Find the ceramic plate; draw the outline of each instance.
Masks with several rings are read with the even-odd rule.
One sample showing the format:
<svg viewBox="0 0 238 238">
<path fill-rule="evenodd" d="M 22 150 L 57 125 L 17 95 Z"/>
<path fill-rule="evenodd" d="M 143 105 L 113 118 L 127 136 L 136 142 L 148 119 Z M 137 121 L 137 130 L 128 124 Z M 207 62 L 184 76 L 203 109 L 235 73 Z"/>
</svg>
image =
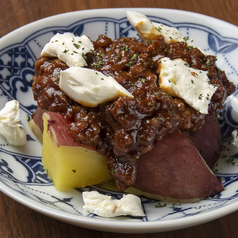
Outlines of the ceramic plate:
<svg viewBox="0 0 238 238">
<path fill-rule="evenodd" d="M 20 102 L 21 112 L 21 120 L 27 132 L 27 144 L 21 148 L 8 145 L 4 139 L 0 137 L 0 185 L 1 191 L 21 203 L 37 211 L 49 216 L 68 223 L 91 229 L 114 232 L 141 233 L 158 232 L 179 229 L 207 222 L 235 211 L 238 207 L 238 149 L 231 144 L 231 132 L 238 127 L 238 113 L 237 92 L 226 101 L 224 108 L 220 113 L 219 119 L 223 136 L 223 151 L 220 159 L 214 170 L 226 190 L 212 198 L 196 203 L 180 204 L 164 203 L 141 197 L 143 208 L 146 216 L 142 218 L 124 217 L 109 219 L 99 217 L 92 214 L 83 217 L 83 203 L 81 194 L 83 189 L 77 189 L 66 192 L 60 192 L 56 190 L 46 175 L 41 162 L 41 145 L 29 128 L 26 119 L 36 108 L 36 103 L 33 99 L 31 85 L 34 72 L 34 63 L 39 56 L 42 48 L 56 32 L 72 32 L 78 35 L 84 34 L 90 36 L 93 41 L 100 34 L 104 34 L 112 38 L 137 36 L 127 19 L 125 9 L 102 9 L 67 13 L 43 19 L 20 28 L 0 39 L 0 108 L 3 108 L 8 100 L 16 99 Z M 234 83 L 238 84 L 238 27 L 210 17 L 189 12 L 165 9 L 133 9 L 145 14 L 153 21 L 162 23 L 179 29 L 184 35 L 194 39 L 196 45 L 200 47 L 206 54 L 216 55 L 218 59 L 218 66 L 226 71 L 227 75 Z M 89 190 L 95 189 L 104 194 L 108 194 L 118 198 L 123 194 L 93 187 L 87 187 L 83 190 Z"/>
</svg>

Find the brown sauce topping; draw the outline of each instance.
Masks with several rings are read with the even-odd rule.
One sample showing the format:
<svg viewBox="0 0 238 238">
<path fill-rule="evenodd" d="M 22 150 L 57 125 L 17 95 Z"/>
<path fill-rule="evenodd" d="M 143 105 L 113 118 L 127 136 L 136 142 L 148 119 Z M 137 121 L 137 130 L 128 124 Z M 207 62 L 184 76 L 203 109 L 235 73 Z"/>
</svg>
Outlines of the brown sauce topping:
<svg viewBox="0 0 238 238">
<path fill-rule="evenodd" d="M 177 129 L 184 131 L 194 131 L 200 128 L 204 124 L 205 116 L 185 103 L 182 99 L 175 98 L 167 94 L 159 87 L 158 62 L 160 58 L 165 57 L 172 59 L 180 58 L 186 61 L 190 67 L 207 71 L 211 83 L 218 86 L 209 106 L 209 114 L 216 113 L 217 109 L 221 108 L 224 101 L 235 89 L 233 84 L 229 82 L 224 72 L 215 67 L 216 57 L 203 54 L 199 49 L 188 47 L 186 43 L 180 42 L 165 44 L 163 36 L 159 36 L 151 42 L 139 42 L 134 38 L 121 38 L 113 40 L 101 34 L 94 43 L 95 51 L 87 55 L 88 67 L 102 72 L 113 77 L 134 96 L 134 98 L 122 97 L 115 101 L 108 102 L 93 108 L 87 108 L 73 101 L 59 89 L 59 71 L 67 68 L 66 64 L 59 59 L 42 57 L 37 60 L 35 67 L 35 75 L 33 79 L 33 90 L 34 98 L 42 109 L 62 113 L 70 120 L 69 132 L 75 141 L 84 144 L 93 146 L 107 158 L 109 170 L 113 175 L 120 191 L 134 184 L 136 177 L 136 162 L 141 155 L 153 149 L 154 142 L 160 140 L 167 134 Z"/>
</svg>

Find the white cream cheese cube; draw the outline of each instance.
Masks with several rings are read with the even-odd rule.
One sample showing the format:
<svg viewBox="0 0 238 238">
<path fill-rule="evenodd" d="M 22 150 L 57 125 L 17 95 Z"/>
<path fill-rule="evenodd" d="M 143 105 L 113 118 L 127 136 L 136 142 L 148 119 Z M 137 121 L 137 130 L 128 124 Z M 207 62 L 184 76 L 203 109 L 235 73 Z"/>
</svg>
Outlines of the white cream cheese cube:
<svg viewBox="0 0 238 238">
<path fill-rule="evenodd" d="M 86 54 L 94 50 L 93 44 L 90 39 L 86 36 L 84 35 L 80 36 L 76 36 L 72 33 L 66 33 L 62 34 L 58 33 L 56 35 L 51 38 L 50 42 L 46 44 L 41 53 L 41 56 L 52 57 L 57 57 L 67 64 L 69 67 L 76 66 L 87 66 L 87 64 L 85 60 Z"/>
<path fill-rule="evenodd" d="M 26 137 L 26 133 L 23 127 L 20 122 L 20 110 L 19 103 L 17 100 L 13 100 L 6 103 L 4 108 L 0 111 L 0 134 L 6 139 L 8 143 L 17 146 L 21 146 L 25 144 L 27 139 Z"/>
<path fill-rule="evenodd" d="M 216 86 L 209 83 L 209 79 L 207 75 L 208 71 L 199 70 L 188 67 L 187 63 L 181 59 L 172 60 L 166 57 L 160 60 L 158 69 L 159 77 L 159 81 L 160 87 L 167 93 L 171 95 L 176 97 L 183 98 L 187 104 L 199 111 L 199 112 L 204 114 L 208 114 L 208 106 L 211 101 L 211 99 L 217 88 Z"/>
<path fill-rule="evenodd" d="M 107 101 L 115 100 L 121 96 L 133 97 L 134 96 L 130 93 L 123 87 L 111 76 L 106 76 L 100 72 L 91 69 L 79 67 L 71 67 L 67 69 L 60 72 L 60 89 L 72 99 L 82 105 L 89 107 L 95 107 L 98 105 Z"/>
<path fill-rule="evenodd" d="M 180 31 L 176 28 L 167 26 L 160 23 L 153 22 L 148 19 L 144 14 L 138 12 L 132 11 L 127 11 L 127 17 L 132 26 L 136 29 L 143 40 L 154 40 L 157 35 L 162 35 L 164 38 L 166 43 L 168 44 L 174 42 L 186 42 L 189 46 L 193 46 L 193 41 L 182 35 Z"/>
<path fill-rule="evenodd" d="M 106 217 L 114 217 L 126 215 L 137 216 L 145 216 L 141 206 L 141 202 L 140 198 L 134 195 L 130 194 L 124 194 L 122 198 L 120 199 L 113 199 L 109 196 L 101 194 L 96 191 L 92 191 L 88 192 L 84 191 L 82 195 L 83 196 L 83 200 L 85 204 L 83 207 L 85 213 L 93 213 L 99 216 Z"/>
</svg>

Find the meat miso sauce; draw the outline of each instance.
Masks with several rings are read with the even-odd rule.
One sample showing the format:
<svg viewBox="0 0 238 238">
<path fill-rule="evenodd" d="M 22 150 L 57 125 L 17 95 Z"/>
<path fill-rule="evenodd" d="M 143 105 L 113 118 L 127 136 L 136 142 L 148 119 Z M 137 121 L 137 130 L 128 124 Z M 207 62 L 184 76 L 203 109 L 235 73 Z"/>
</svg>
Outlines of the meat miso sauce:
<svg viewBox="0 0 238 238">
<path fill-rule="evenodd" d="M 188 137 L 203 127 L 208 117 L 216 118 L 217 110 L 221 108 L 226 98 L 234 92 L 236 86 L 227 79 L 225 72 L 216 66 L 216 56 L 206 55 L 198 48 L 189 46 L 186 42 L 179 42 L 165 43 L 163 35 L 158 35 L 152 40 L 141 40 L 123 37 L 114 40 L 104 35 L 100 35 L 93 43 L 94 49 L 83 56 L 87 64 L 86 68 L 92 69 L 112 77 L 134 97 L 121 96 L 117 99 L 105 102 L 95 107 L 86 107 L 76 102 L 64 93 L 59 87 L 60 77 L 60 71 L 69 68 L 67 64 L 58 58 L 42 56 L 35 62 L 35 74 L 32 87 L 34 98 L 37 102 L 39 108 L 44 110 L 63 114 L 66 119 L 70 121 L 68 131 L 75 142 L 93 147 L 106 158 L 108 169 L 114 178 L 118 191 L 124 191 L 135 184 L 138 177 L 138 165 L 142 156 L 152 152 L 164 139 L 176 132 L 180 132 Z M 189 105 L 182 99 L 166 93 L 160 86 L 160 75 L 158 71 L 160 60 L 166 57 L 172 60 L 181 59 L 191 68 L 207 72 L 209 83 L 216 88 L 208 107 L 208 114 L 203 114 Z M 201 94 L 197 97 L 207 97 Z M 211 168 L 214 161 L 209 164 Z M 140 166 L 139 171 L 143 170 Z M 218 147 L 217 156 L 219 151 Z"/>
</svg>

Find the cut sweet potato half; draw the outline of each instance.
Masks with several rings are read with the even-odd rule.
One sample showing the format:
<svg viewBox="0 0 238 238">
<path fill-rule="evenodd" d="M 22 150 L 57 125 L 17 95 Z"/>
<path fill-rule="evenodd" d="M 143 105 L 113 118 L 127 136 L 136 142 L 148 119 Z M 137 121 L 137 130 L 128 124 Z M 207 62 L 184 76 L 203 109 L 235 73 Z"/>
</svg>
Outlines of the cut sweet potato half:
<svg viewBox="0 0 238 238">
<path fill-rule="evenodd" d="M 145 154 L 139 159 L 138 164 L 137 178 L 134 187 L 147 193 L 157 195 L 157 197 L 184 201 L 189 200 L 204 199 L 217 194 L 224 190 L 224 189 L 220 182 L 209 168 L 206 163 L 200 155 L 195 147 L 187 136 L 181 132 L 177 131 L 168 135 L 162 140 L 157 142 L 153 150 Z"/>
</svg>

